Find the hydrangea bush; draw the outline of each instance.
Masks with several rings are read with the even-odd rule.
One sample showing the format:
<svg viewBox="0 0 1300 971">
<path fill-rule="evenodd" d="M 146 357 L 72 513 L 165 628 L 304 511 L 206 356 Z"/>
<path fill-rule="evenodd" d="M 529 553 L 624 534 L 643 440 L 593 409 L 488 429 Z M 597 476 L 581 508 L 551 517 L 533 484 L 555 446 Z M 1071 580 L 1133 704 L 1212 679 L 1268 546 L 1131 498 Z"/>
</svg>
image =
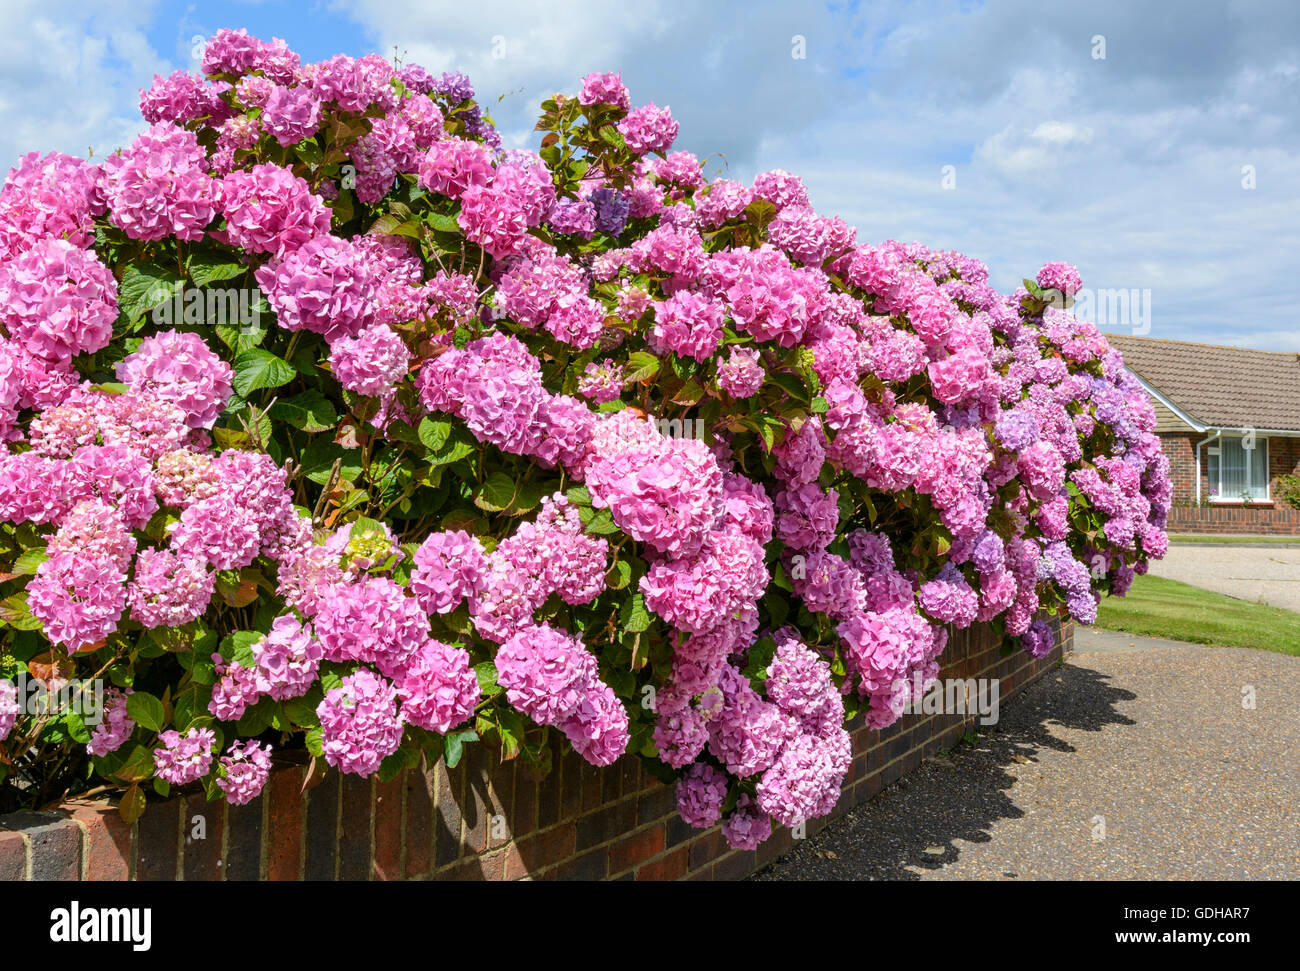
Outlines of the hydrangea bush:
<svg viewBox="0 0 1300 971">
<path fill-rule="evenodd" d="M 10 806 L 103 786 L 120 789 L 127 819 L 145 811 L 144 792 L 200 783 L 211 797 L 244 804 L 258 794 L 279 751 L 305 748 L 321 767 L 388 779 L 425 757 L 454 765 L 471 742 L 545 773 L 555 733 L 594 766 L 638 756 L 676 789 L 682 818 L 745 847 L 833 808 L 851 759 L 848 719 L 885 727 L 935 679 L 950 631 L 983 622 L 1039 657 L 1054 645 L 1050 617 L 1091 623 L 1101 594 L 1120 594 L 1165 548 L 1170 486 L 1148 399 L 1095 327 L 1068 312 L 1081 281 L 1072 266 L 1052 262 L 1012 295 L 996 293 L 978 260 L 913 244 L 862 244 L 844 220 L 817 214 L 796 175 L 767 171 L 749 184 L 706 177 L 696 156 L 671 149 L 679 128 L 667 107 L 633 105 L 617 74 L 587 76 L 579 93 L 543 102 L 537 151 L 505 150 L 466 78 L 367 56 L 304 64 L 284 43 L 221 30 L 206 49 L 200 76 L 177 71 L 141 93 L 146 132 L 104 162 L 28 154 L 0 191 L 0 773 Z M 107 680 L 103 719 L 25 710 L 13 683 L 21 673 L 53 682 Z"/>
</svg>

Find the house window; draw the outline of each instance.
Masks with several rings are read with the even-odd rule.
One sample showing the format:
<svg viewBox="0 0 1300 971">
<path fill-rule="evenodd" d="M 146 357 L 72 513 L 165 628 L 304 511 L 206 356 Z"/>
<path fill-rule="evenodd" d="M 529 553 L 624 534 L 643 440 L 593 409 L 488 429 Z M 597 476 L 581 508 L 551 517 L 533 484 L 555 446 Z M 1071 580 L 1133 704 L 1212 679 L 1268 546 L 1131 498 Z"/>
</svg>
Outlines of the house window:
<svg viewBox="0 0 1300 971">
<path fill-rule="evenodd" d="M 1265 501 L 1269 499 L 1268 442 L 1267 438 L 1223 435 L 1208 447 L 1208 477 L 1212 502 L 1240 502 L 1249 497 L 1250 501 Z"/>
</svg>

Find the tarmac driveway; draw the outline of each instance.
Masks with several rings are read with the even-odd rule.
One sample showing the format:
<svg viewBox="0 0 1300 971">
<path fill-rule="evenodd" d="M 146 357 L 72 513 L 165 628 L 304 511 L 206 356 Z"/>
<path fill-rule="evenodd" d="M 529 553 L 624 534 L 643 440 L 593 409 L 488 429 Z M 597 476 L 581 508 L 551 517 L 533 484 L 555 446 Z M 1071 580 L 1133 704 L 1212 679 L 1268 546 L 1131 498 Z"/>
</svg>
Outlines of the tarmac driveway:
<svg viewBox="0 0 1300 971">
<path fill-rule="evenodd" d="M 1295 699 L 1300 698 L 1300 658 L 1247 649 L 1160 645 L 1147 639 L 1131 637 L 1133 650 L 1073 653 L 1068 662 L 1005 704 L 1000 723 L 982 732 L 977 742 L 930 758 L 916 770 L 806 840 L 750 879 L 758 880 L 1165 879 L 1300 879 L 1300 730 Z M 1252 688 L 1248 708 L 1243 687 Z"/>
<path fill-rule="evenodd" d="M 1300 612 L 1300 548 L 1259 546 L 1193 545 L 1172 543 L 1165 558 L 1151 563 L 1150 573 L 1245 600 Z"/>
</svg>

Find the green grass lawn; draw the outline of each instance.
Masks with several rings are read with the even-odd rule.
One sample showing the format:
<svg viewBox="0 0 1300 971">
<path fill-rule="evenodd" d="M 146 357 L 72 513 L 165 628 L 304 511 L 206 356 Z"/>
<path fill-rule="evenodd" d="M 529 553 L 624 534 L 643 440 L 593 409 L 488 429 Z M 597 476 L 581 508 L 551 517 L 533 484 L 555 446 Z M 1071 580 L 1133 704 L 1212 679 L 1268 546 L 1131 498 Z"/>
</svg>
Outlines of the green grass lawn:
<svg viewBox="0 0 1300 971">
<path fill-rule="evenodd" d="M 1249 647 L 1300 656 L 1300 613 L 1262 605 L 1212 592 L 1168 579 L 1146 575 L 1137 577 L 1126 598 L 1104 597 L 1100 605 L 1096 624 L 1098 628 L 1215 646 Z"/>
<path fill-rule="evenodd" d="M 1176 534 L 1170 534 L 1169 538 L 1171 543 L 1219 544 L 1236 545 L 1300 545 L 1300 536 L 1256 535 Z"/>
</svg>

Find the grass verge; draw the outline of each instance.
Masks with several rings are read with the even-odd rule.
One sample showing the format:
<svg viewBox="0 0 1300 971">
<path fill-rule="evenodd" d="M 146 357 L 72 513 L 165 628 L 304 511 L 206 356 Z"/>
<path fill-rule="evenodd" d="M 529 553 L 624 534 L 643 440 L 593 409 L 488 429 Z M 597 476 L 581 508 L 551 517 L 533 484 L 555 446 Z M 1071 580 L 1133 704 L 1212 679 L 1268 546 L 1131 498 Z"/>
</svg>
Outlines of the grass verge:
<svg viewBox="0 0 1300 971">
<path fill-rule="evenodd" d="M 1146 575 L 1135 578 L 1127 597 L 1103 597 L 1096 622 L 1098 628 L 1214 646 L 1247 647 L 1300 656 L 1300 613 L 1249 602 L 1160 577 Z"/>
</svg>

